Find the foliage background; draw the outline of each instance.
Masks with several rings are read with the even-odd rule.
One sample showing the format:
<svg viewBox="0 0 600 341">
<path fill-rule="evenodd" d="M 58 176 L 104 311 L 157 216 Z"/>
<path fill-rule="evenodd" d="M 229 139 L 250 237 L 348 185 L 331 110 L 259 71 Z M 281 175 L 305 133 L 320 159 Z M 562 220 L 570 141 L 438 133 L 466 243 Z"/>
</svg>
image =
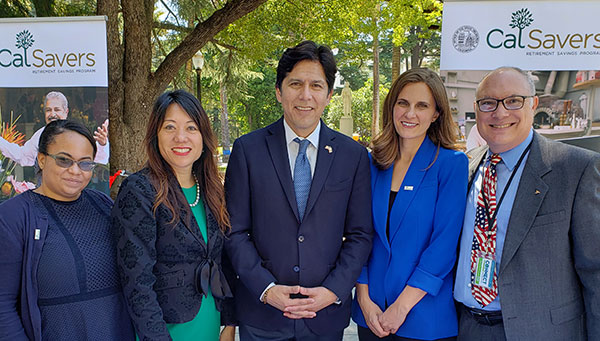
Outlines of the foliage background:
<svg viewBox="0 0 600 341">
<path fill-rule="evenodd" d="M 221 144 L 228 146 L 240 135 L 268 125 L 281 116 L 281 107 L 276 101 L 274 89 L 277 60 L 285 48 L 307 39 L 328 45 L 336 51 L 340 83 L 323 118 L 327 124 L 338 128 L 341 114 L 341 86 L 346 80 L 353 91 L 353 113 L 355 132 L 360 133 L 363 143 L 371 140 L 373 113 L 380 111 L 373 95 L 373 83 L 379 90 L 379 99 L 382 104 L 393 79 L 404 69 L 421 66 L 438 67 L 442 5 L 441 0 L 402 0 L 386 1 L 364 0 L 227 0 L 0 0 L 0 17 L 106 15 L 109 41 L 109 98 L 111 118 L 111 135 L 124 143 L 111 145 L 111 171 L 118 169 L 136 169 L 143 159 L 139 141 L 131 137 L 143 133 L 143 126 L 154 98 L 166 89 L 182 88 L 201 95 L 202 103 L 210 117 Z M 197 73 L 191 62 L 191 57 L 198 48 L 206 60 L 200 74 L 200 93 L 196 82 Z M 379 71 L 374 75 L 373 60 L 378 60 Z M 224 20 L 232 21 L 227 25 L 218 25 Z"/>
</svg>

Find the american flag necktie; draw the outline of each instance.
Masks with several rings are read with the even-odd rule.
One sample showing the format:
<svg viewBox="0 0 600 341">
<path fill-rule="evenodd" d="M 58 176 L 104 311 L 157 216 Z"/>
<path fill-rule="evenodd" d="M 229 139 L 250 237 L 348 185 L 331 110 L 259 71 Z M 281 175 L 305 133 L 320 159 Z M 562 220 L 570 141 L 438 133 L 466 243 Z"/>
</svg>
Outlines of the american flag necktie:
<svg viewBox="0 0 600 341">
<path fill-rule="evenodd" d="M 488 158 L 489 166 L 484 169 L 483 184 L 477 198 L 477 206 L 471 256 L 471 290 L 474 298 L 483 308 L 491 303 L 498 295 L 496 270 L 493 271 L 493 282 L 491 288 L 476 285 L 474 280 L 476 275 L 477 258 L 479 254 L 495 255 L 496 247 L 497 223 L 496 225 L 495 212 L 497 207 L 496 196 L 497 179 L 496 166 L 501 160 L 500 154 L 493 154 Z M 492 222 L 488 221 L 488 217 L 490 218 L 494 217 Z M 486 213 L 486 202 L 488 212 Z"/>
</svg>

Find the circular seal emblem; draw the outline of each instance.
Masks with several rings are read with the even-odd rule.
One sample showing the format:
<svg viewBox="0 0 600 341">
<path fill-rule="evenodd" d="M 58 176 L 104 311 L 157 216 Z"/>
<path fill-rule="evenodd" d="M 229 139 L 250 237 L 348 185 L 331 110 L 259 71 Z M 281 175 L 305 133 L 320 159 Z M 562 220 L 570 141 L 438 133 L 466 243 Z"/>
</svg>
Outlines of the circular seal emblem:
<svg viewBox="0 0 600 341">
<path fill-rule="evenodd" d="M 454 48 L 458 51 L 463 53 L 467 53 L 472 51 L 478 46 L 479 40 L 479 34 L 475 28 L 467 25 L 463 25 L 456 30 L 453 35 L 452 39 Z"/>
</svg>

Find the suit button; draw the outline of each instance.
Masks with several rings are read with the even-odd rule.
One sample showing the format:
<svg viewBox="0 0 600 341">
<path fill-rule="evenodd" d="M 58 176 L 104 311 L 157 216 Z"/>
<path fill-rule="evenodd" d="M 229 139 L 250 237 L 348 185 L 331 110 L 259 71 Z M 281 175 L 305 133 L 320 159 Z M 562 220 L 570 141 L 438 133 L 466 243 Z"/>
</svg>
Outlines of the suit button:
<svg viewBox="0 0 600 341">
<path fill-rule="evenodd" d="M 293 269 L 294 272 L 298 273 L 300 270 L 299 266 L 294 266 Z"/>
<path fill-rule="evenodd" d="M 303 242 L 305 238 L 303 237 L 305 236 L 301 235 L 298 237 L 298 240 L 301 244 Z"/>
</svg>

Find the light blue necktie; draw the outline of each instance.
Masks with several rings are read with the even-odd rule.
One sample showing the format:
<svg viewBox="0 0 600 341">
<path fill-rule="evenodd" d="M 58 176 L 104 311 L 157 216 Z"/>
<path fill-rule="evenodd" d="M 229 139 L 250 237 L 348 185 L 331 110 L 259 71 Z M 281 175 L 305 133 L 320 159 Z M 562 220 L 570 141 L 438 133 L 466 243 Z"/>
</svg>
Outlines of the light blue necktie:
<svg viewBox="0 0 600 341">
<path fill-rule="evenodd" d="M 300 221 L 302 221 L 305 211 L 311 184 L 311 169 L 309 161 L 306 154 L 306 150 L 310 142 L 308 139 L 301 140 L 295 137 L 294 142 L 299 143 L 299 148 L 294 167 L 294 186 L 298 210 Z"/>
</svg>

